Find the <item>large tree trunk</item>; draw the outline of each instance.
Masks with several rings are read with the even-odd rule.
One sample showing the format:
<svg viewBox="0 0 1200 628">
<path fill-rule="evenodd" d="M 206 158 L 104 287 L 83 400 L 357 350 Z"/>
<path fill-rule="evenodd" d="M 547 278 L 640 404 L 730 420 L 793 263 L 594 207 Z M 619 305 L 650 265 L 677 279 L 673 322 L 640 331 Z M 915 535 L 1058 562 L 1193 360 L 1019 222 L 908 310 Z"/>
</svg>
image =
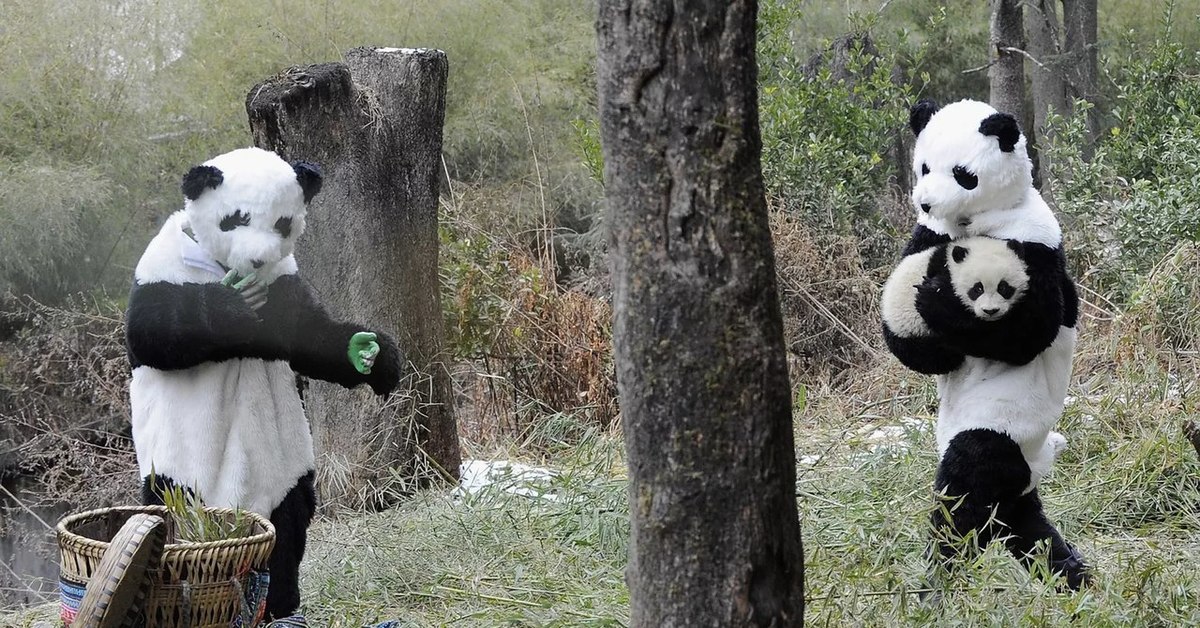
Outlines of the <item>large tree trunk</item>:
<svg viewBox="0 0 1200 628">
<path fill-rule="evenodd" d="M 259 84 L 247 95 L 247 109 L 255 143 L 291 159 L 314 161 L 324 168 L 325 181 L 308 214 L 308 229 L 296 248 L 300 271 L 335 316 L 374 325 L 394 335 L 413 372 L 385 402 L 363 387 L 351 391 L 325 382 L 310 382 L 303 395 L 318 451 L 323 496 L 351 503 L 385 506 L 419 482 L 444 474 L 457 478 L 460 456 L 448 372 L 444 362 L 438 274 L 437 211 L 447 60 L 442 51 L 385 48 L 351 50 L 342 62 L 292 68 Z"/>
<path fill-rule="evenodd" d="M 627 573 L 634 626 L 799 626 L 803 620 L 803 560 L 795 493 L 795 467 L 790 394 L 772 248 L 761 173 L 755 51 L 756 3 L 752 0 L 685 0 L 650 2 L 601 0 L 598 23 L 598 72 L 606 189 L 610 212 L 615 319 L 613 336 L 623 424 L 629 462 L 632 535 Z"/>
<path fill-rule="evenodd" d="M 1021 0 L 991 0 L 992 10 L 990 26 L 991 64 L 988 71 L 990 92 L 990 104 L 999 111 L 1011 114 L 1025 126 L 1025 92 L 1024 57 L 1013 50 L 1024 50 L 1025 44 Z"/>
</svg>

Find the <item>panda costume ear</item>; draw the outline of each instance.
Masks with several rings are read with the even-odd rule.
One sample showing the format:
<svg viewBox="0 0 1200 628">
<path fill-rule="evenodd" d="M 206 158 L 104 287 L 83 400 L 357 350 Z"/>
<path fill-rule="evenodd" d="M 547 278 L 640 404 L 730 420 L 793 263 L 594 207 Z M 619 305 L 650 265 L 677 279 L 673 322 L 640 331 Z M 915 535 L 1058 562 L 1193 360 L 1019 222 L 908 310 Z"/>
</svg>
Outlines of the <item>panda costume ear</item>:
<svg viewBox="0 0 1200 628">
<path fill-rule="evenodd" d="M 293 169 L 296 173 L 297 180 L 302 189 L 305 203 L 308 204 L 312 199 L 320 190 L 322 186 L 323 177 L 319 166 L 309 162 L 301 161 L 297 161 L 292 164 Z"/>
<path fill-rule="evenodd" d="M 208 165 L 195 166 L 184 175 L 180 189 L 188 200 L 196 200 L 206 188 L 217 188 L 223 181 L 223 172 L 216 167 Z"/>
<path fill-rule="evenodd" d="M 964 260 L 968 253 L 968 249 L 964 247 L 956 245 L 952 247 L 951 256 L 955 263 L 961 264 Z"/>
<path fill-rule="evenodd" d="M 921 132 L 926 126 L 933 115 L 938 111 L 939 107 L 935 101 L 924 99 L 914 105 L 910 111 L 910 115 L 909 124 L 915 136 L 919 136 Z"/>
<path fill-rule="evenodd" d="M 1017 257 L 1023 260 L 1025 259 L 1025 245 L 1020 241 L 1011 239 L 1007 241 L 1008 248 L 1014 252 Z"/>
<path fill-rule="evenodd" d="M 985 136 L 994 136 L 998 138 L 1000 150 L 1004 152 L 1013 152 L 1014 148 L 1020 137 L 1020 131 L 1016 120 L 1012 115 L 1004 113 L 997 113 L 989 116 L 982 121 L 978 131 Z"/>
</svg>

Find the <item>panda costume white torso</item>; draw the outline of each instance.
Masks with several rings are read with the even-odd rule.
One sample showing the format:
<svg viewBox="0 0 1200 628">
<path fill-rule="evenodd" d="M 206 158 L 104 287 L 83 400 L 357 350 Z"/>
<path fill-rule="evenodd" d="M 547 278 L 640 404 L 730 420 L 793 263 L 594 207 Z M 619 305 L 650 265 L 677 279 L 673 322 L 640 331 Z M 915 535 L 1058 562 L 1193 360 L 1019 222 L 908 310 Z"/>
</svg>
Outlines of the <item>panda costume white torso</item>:
<svg viewBox="0 0 1200 628">
<path fill-rule="evenodd" d="M 952 527 L 962 535 L 974 528 L 985 543 L 997 532 L 987 521 L 996 508 L 1011 551 L 1025 561 L 1036 540 L 1048 540 L 1054 569 L 1065 575 L 1070 587 L 1080 587 L 1089 577 L 1081 558 L 1045 518 L 1036 489 L 1066 441 L 1053 430 L 1063 410 L 1077 334 L 1078 296 L 1067 272 L 1059 223 L 1032 184 L 1030 162 L 1015 119 L 977 101 L 961 101 L 942 108 L 924 100 L 911 111 L 910 124 L 917 137 L 913 166 L 917 181 L 911 196 L 918 211 L 917 225 L 892 278 L 893 294 L 883 304 L 883 334 L 890 350 L 906 367 L 937 376 L 939 402 L 937 433 L 940 461 L 935 488 L 951 496 L 968 496 L 947 522 L 935 511 L 934 525 Z M 953 286 L 954 260 L 947 262 L 946 243 L 970 242 L 980 237 L 1002 239 L 1015 245 L 1028 285 L 1012 309 L 996 320 L 984 320 L 967 305 L 972 298 Z M 925 326 L 922 330 L 910 323 L 914 308 Z M 912 288 L 897 298 L 896 285 Z M 943 557 L 954 553 L 942 544 Z M 923 264 L 921 278 L 913 278 Z"/>
<path fill-rule="evenodd" d="M 315 505 L 313 443 L 297 386 L 297 374 L 352 386 L 367 383 L 379 394 L 389 393 L 399 382 L 400 355 L 392 339 L 380 332 L 366 333 L 363 326 L 333 321 L 298 275 L 292 249 L 304 229 L 307 204 L 322 186 L 317 167 L 300 161 L 290 165 L 273 152 L 250 147 L 225 153 L 189 171 L 182 182 L 186 208 L 171 215 L 147 247 L 136 268 L 127 312 L 126 341 L 133 373 L 130 385 L 133 436 L 143 483 L 143 502 L 161 503 L 163 489 L 175 485 L 197 492 L 207 505 L 244 508 L 269 517 L 277 530 L 266 609 L 273 618 L 288 617 L 299 605 L 298 570 Z"/>
</svg>

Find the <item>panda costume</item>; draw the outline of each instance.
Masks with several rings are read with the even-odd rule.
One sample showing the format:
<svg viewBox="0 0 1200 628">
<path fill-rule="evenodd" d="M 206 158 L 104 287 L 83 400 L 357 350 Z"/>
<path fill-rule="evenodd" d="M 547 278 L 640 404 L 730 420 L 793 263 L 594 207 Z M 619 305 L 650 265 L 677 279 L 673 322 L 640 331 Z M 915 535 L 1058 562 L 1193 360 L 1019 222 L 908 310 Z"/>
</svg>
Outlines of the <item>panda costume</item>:
<svg viewBox="0 0 1200 628">
<path fill-rule="evenodd" d="M 921 101 L 911 110 L 910 125 L 916 137 L 913 166 L 917 182 L 911 194 L 919 219 L 883 297 L 883 334 L 890 351 L 910 369 L 937 376 L 939 400 L 937 435 L 940 460 L 934 487 L 952 500 L 933 514 L 935 528 L 962 536 L 975 530 L 981 545 L 1001 536 L 1012 553 L 1026 563 L 1038 540 L 1048 545 L 1051 566 L 1075 590 L 1091 579 L 1080 553 L 1068 544 L 1045 516 L 1036 488 L 1066 441 L 1052 429 L 1063 411 L 1076 339 L 1078 297 L 1066 267 L 1059 222 L 1032 184 L 1031 165 L 1016 119 L 978 101 L 960 101 L 940 109 L 932 101 Z M 950 543 L 938 542 L 937 551 L 945 559 L 955 552 Z M 1004 248 L 982 243 L 980 236 L 1007 242 Z M 973 306 L 986 295 L 989 307 Z"/>
<path fill-rule="evenodd" d="M 253 147 L 225 153 L 188 172 L 183 179 L 184 209 L 170 216 L 137 263 L 127 313 L 126 341 L 132 370 L 130 389 L 133 437 L 143 483 L 143 502 L 162 504 L 162 490 L 175 484 L 197 492 L 207 505 L 243 508 L 269 517 L 276 529 L 276 543 L 271 556 L 267 614 L 278 619 L 292 614 L 299 606 L 298 570 L 305 549 L 306 531 L 315 510 L 313 444 L 297 387 L 297 374 L 351 387 L 366 383 L 381 396 L 395 389 L 400 377 L 400 353 L 387 335 L 333 320 L 298 276 L 292 248 L 304 230 L 307 205 L 321 187 L 322 176 L 315 166 L 301 161 L 290 165 L 274 153 Z"/>
</svg>

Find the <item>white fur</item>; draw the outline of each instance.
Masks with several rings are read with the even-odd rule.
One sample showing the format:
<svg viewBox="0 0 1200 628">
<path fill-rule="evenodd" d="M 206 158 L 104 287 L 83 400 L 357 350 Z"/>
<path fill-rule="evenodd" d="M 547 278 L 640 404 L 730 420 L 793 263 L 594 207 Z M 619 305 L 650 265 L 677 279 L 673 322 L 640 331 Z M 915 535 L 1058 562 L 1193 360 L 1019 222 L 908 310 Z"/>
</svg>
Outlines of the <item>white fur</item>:
<svg viewBox="0 0 1200 628">
<path fill-rule="evenodd" d="M 917 182 L 911 194 L 919 223 L 938 233 L 950 235 L 954 239 L 975 235 L 1040 243 L 1052 247 L 1060 247 L 1062 236 L 1058 222 L 1032 184 L 1032 165 L 1027 153 L 1025 136 L 1021 135 L 1012 152 L 1001 151 L 996 137 L 977 132 L 983 120 L 998 112 L 986 103 L 964 100 L 946 106 L 935 112 L 917 138 L 914 149 L 913 168 Z M 971 190 L 964 189 L 953 177 L 954 166 L 961 166 L 977 176 L 979 185 Z M 922 165 L 929 167 L 930 173 L 922 176 Z M 922 203 L 931 206 L 928 213 L 921 209 Z"/>
<path fill-rule="evenodd" d="M 975 316 L 983 320 L 997 320 L 1005 315 L 1013 305 L 1020 301 L 1028 285 L 1028 277 L 1024 262 L 1008 245 L 1006 241 L 982 237 L 974 237 L 950 243 L 951 250 L 947 258 L 953 290 L 964 306 L 971 310 Z M 1013 294 L 1006 298 L 997 291 L 1001 281 L 1010 285 L 1014 290 Z M 970 298 L 969 292 L 977 282 L 983 287 L 983 294 L 974 299 Z M 967 251 L 961 262 L 956 262 L 952 249 L 960 247 Z"/>
<path fill-rule="evenodd" d="M 282 273 L 275 266 L 291 255 L 296 241 L 305 229 L 306 207 L 295 170 L 275 153 L 252 147 L 232 151 L 208 160 L 204 165 L 216 167 L 223 173 L 223 180 L 217 187 L 204 189 L 197 199 L 185 201 L 185 209 L 196 238 L 214 259 L 242 276 L 255 272 L 261 281 L 269 281 Z M 227 231 L 220 231 L 220 219 L 237 211 L 250 215 L 250 224 Z M 273 228 L 280 218 L 292 218 L 291 233 L 287 238 L 282 236 Z M 253 265 L 254 260 L 262 261 L 264 266 L 256 271 Z"/>
<path fill-rule="evenodd" d="M 937 248 L 933 247 L 903 258 L 886 281 L 881 295 L 881 311 L 884 322 L 893 334 L 903 338 L 922 337 L 930 335 L 930 330 L 916 308 L 916 286 L 921 284 L 925 279 L 930 259 Z"/>
<path fill-rule="evenodd" d="M 134 369 L 130 386 L 133 436 L 141 474 L 158 473 L 197 490 L 209 505 L 244 508 L 268 516 L 301 476 L 314 468 L 313 442 L 296 387 L 294 373 L 287 362 L 256 359 L 235 359 L 166 372 L 143 365 Z M 223 170 L 225 180 L 215 189 L 206 189 L 198 200 L 186 203 L 187 210 L 172 214 L 146 249 L 135 270 L 136 283 L 205 284 L 219 282 L 225 274 L 219 263 L 249 273 L 249 260 L 262 259 L 269 262 L 256 272 L 261 282 L 268 284 L 278 277 L 298 272 L 291 246 L 303 230 L 304 201 L 294 170 L 271 152 L 243 148 L 207 162 Z M 251 214 L 251 226 L 222 233 L 217 226 L 222 217 L 237 207 Z M 285 214 L 293 217 L 293 233 L 287 239 L 274 234 L 274 221 Z"/>
<path fill-rule="evenodd" d="M 919 224 L 955 240 L 980 236 L 1062 247 L 1062 232 L 1056 217 L 1033 186 L 1025 136 L 1021 134 L 1012 152 L 1001 152 L 997 138 L 978 133 L 981 122 L 997 111 L 988 104 L 964 99 L 937 110 L 917 137 L 912 168 L 918 180 L 911 193 Z M 1032 490 L 1047 473 L 1066 440 L 1052 429 L 1061 415 L 1071 373 L 1076 330 L 1063 326 L 1052 345 L 1027 365 L 1017 366 L 968 356 L 959 370 L 937 377 L 940 402 L 937 435 L 941 455 L 957 433 L 974 428 L 989 428 L 1008 435 L 1020 446 L 1033 475 L 1026 492 Z M 978 186 L 966 191 L 953 177 L 953 167 L 961 166 L 977 176 Z M 922 175 L 922 165 L 929 167 L 929 174 Z M 922 203 L 930 206 L 929 213 L 921 209 Z"/>
<path fill-rule="evenodd" d="M 1031 491 L 1046 474 L 1058 453 L 1065 444 L 1065 438 L 1052 431 L 1064 408 L 1064 400 L 1072 369 L 1072 358 L 1076 340 L 1076 329 L 1062 327 L 1052 345 L 1027 365 L 1017 366 L 968 356 L 963 366 L 949 374 L 938 376 L 938 388 L 940 401 L 936 432 L 940 456 L 944 454 L 951 439 L 961 431 L 977 428 L 987 428 L 1006 434 L 1020 446 L 1032 473 L 1031 482 L 1024 492 Z"/>
</svg>

